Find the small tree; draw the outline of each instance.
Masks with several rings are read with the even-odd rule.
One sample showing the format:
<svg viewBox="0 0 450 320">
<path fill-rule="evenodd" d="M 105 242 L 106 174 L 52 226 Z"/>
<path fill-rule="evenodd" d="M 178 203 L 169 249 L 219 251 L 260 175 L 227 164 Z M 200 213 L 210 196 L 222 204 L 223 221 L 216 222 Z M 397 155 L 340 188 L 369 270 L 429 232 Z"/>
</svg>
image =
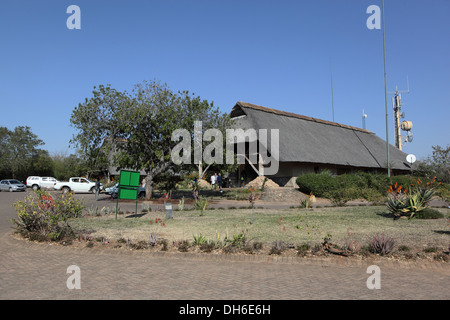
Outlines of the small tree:
<svg viewBox="0 0 450 320">
<path fill-rule="evenodd" d="M 419 163 L 418 167 L 415 171 L 415 175 L 419 176 L 423 176 L 432 179 L 436 176 L 437 180 L 446 183 L 450 183 L 450 144 L 445 148 L 438 145 L 436 146 L 432 146 L 433 151 L 431 156 L 428 157 L 424 160 Z"/>
</svg>

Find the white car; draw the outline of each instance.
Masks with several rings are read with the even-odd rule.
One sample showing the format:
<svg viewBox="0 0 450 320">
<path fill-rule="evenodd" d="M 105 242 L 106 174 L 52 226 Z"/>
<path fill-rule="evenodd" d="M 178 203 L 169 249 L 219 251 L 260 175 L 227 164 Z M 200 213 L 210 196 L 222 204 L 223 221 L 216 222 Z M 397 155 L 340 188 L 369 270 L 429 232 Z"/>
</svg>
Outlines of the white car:
<svg viewBox="0 0 450 320">
<path fill-rule="evenodd" d="M 26 187 L 32 188 L 33 190 L 46 189 L 54 189 L 54 185 L 59 182 L 58 180 L 53 177 L 47 177 L 31 176 L 27 178 L 26 183 Z"/>
<path fill-rule="evenodd" d="M 72 192 L 79 193 L 87 193 L 89 192 L 94 193 L 95 191 L 95 185 L 96 183 L 82 177 L 72 177 L 66 182 L 59 182 L 54 185 L 54 189 L 58 190 L 62 190 L 65 193 L 72 191 Z M 104 185 L 100 184 L 100 190 L 103 190 L 103 186 Z"/>
</svg>

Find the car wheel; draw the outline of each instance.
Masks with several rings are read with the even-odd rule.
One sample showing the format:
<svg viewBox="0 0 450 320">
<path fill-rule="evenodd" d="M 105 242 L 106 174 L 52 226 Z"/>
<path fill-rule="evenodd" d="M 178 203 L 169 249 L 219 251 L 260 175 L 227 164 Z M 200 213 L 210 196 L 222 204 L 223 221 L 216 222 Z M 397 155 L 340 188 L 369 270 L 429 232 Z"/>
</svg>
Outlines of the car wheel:
<svg viewBox="0 0 450 320">
<path fill-rule="evenodd" d="M 33 185 L 32 188 L 35 192 L 36 191 L 39 189 L 39 186 L 37 185 Z"/>
<path fill-rule="evenodd" d="M 63 191 L 64 194 L 66 194 L 70 192 L 70 188 L 68 187 L 63 187 L 62 191 Z"/>
<path fill-rule="evenodd" d="M 9 191 L 9 192 L 13 192 L 13 190 L 10 186 Z"/>
</svg>

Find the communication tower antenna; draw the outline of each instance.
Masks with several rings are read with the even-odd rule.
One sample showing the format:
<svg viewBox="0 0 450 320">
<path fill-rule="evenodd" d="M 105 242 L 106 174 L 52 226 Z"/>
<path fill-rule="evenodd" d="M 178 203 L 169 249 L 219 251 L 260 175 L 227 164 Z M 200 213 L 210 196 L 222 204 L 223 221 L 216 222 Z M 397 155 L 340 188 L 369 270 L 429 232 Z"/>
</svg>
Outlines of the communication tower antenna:
<svg viewBox="0 0 450 320">
<path fill-rule="evenodd" d="M 332 65 L 330 61 L 330 70 L 331 86 L 331 90 L 332 106 L 332 119 L 333 123 L 335 121 L 334 112 L 334 101 L 333 86 L 333 82 L 332 69 Z"/>
<path fill-rule="evenodd" d="M 394 112 L 394 118 L 395 146 L 400 150 L 402 150 L 402 143 L 412 142 L 412 134 L 410 131 L 412 128 L 412 121 L 403 121 L 400 125 L 400 118 L 404 118 L 404 112 L 401 112 L 401 93 L 410 94 L 408 75 L 406 79 L 407 81 L 407 91 L 402 91 L 398 90 L 397 85 L 395 92 L 388 92 L 395 95 L 392 99 L 392 104 Z M 401 130 L 406 131 L 407 135 L 406 139 L 402 141 Z"/>
<path fill-rule="evenodd" d="M 363 129 L 366 129 L 366 123 L 365 119 L 367 118 L 367 114 L 363 111 L 365 110 L 363 108 L 362 119 Z"/>
</svg>

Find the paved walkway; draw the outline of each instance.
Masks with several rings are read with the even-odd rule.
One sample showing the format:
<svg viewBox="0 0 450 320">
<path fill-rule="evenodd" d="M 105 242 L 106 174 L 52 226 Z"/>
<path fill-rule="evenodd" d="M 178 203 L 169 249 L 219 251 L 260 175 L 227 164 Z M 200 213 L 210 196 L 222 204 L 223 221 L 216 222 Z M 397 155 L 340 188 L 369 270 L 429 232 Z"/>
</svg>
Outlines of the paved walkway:
<svg viewBox="0 0 450 320">
<path fill-rule="evenodd" d="M 81 249 L 29 243 L 11 238 L 9 219 L 16 215 L 11 207 L 14 196 L 0 192 L 0 299 L 88 299 L 110 299 L 219 300 L 273 300 L 330 299 L 450 299 L 450 271 L 447 264 L 435 263 L 421 264 L 392 262 L 356 261 L 338 257 L 330 259 L 274 258 L 263 258 L 255 256 L 181 253 L 173 254 L 158 252 L 152 253 L 147 251 L 125 252 L 103 251 L 95 249 Z M 367 267 L 376 263 L 381 269 L 381 288 L 369 290 L 366 284 L 368 278 Z M 81 289 L 68 289 L 67 282 L 68 277 L 67 268 L 72 265 L 79 266 Z"/>
</svg>

